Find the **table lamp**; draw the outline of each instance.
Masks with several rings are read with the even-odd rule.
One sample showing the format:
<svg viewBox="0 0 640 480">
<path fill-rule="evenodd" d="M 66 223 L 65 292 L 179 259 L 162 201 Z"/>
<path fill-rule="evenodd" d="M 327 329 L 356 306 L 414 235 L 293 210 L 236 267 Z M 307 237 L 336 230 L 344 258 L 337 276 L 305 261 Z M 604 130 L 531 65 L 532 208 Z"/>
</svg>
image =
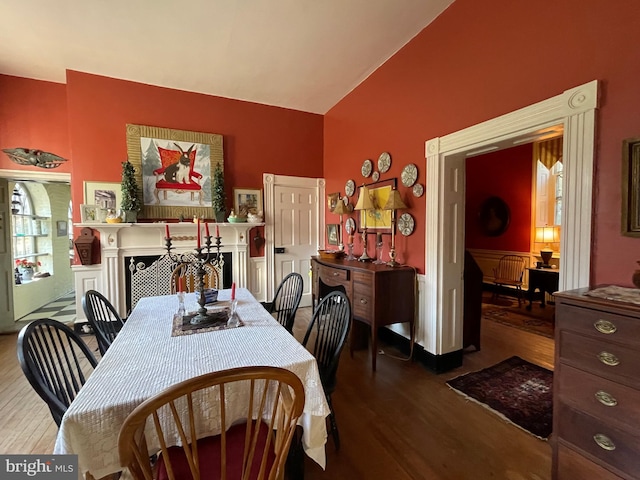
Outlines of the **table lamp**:
<svg viewBox="0 0 640 480">
<path fill-rule="evenodd" d="M 391 211 L 391 245 L 389 254 L 390 256 L 390 260 L 386 265 L 393 267 L 400 265 L 395 259 L 396 255 L 395 246 L 395 214 L 396 210 L 407 208 L 402 199 L 399 193 L 396 189 L 392 189 L 391 193 L 383 209 Z"/>
<path fill-rule="evenodd" d="M 358 211 L 364 211 L 364 221 L 362 222 L 362 226 L 363 252 L 361 256 L 358 260 L 363 262 L 371 260 L 367 253 L 367 228 L 366 224 L 367 214 L 368 210 L 376 209 L 370 196 L 369 189 L 363 185 L 360 189 L 359 197 L 356 205 L 354 209 Z"/>
<path fill-rule="evenodd" d="M 343 228 L 343 215 L 349 213 L 348 208 L 340 198 L 332 212 L 340 216 L 339 231 L 338 233 L 339 251 L 344 251 L 343 236 L 342 232 Z"/>
<path fill-rule="evenodd" d="M 536 243 L 544 243 L 545 245 L 540 251 L 540 255 L 542 259 L 543 263 L 541 266 L 543 268 L 551 268 L 550 261 L 553 254 L 553 250 L 548 243 L 555 241 L 555 228 L 551 226 L 545 226 L 543 227 L 536 227 Z"/>
</svg>

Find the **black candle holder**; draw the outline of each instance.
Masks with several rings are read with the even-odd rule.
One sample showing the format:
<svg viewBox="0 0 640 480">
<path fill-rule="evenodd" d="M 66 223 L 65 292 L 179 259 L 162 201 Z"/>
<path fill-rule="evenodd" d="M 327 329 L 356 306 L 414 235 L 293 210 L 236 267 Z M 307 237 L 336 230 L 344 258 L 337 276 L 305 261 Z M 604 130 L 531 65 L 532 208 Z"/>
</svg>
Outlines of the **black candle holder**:
<svg viewBox="0 0 640 480">
<path fill-rule="evenodd" d="M 191 324 L 199 324 L 210 321 L 213 318 L 208 315 L 205 305 L 206 299 L 204 284 L 204 277 L 206 273 L 205 266 L 208 263 L 217 269 L 221 269 L 224 261 L 220 251 L 222 245 L 220 236 L 214 236 L 206 235 L 204 238 L 204 247 L 200 246 L 194 249 L 195 254 L 187 253 L 172 253 L 172 237 L 165 237 L 165 243 L 168 257 L 177 265 L 182 264 L 189 264 L 195 266 L 195 274 L 199 291 L 199 297 L 198 302 L 200 306 L 196 314 L 190 321 Z M 215 244 L 212 245 L 212 238 L 215 238 Z"/>
</svg>

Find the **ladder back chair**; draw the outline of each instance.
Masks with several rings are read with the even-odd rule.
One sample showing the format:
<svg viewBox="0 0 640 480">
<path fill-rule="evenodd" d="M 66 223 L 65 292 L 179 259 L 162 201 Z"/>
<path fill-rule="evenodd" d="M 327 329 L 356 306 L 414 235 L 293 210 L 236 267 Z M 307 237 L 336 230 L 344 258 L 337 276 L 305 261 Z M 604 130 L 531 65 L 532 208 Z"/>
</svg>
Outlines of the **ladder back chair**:
<svg viewBox="0 0 640 480">
<path fill-rule="evenodd" d="M 340 449 L 340 441 L 331 396 L 335 390 L 337 382 L 336 376 L 341 352 L 346 342 L 351 320 L 351 308 L 349 300 L 346 294 L 340 291 L 333 291 L 324 297 L 319 303 L 315 310 L 302 343 L 315 357 L 318 364 L 319 372 L 327 402 L 330 408 L 330 432 L 333 437 L 336 449 Z"/>
<path fill-rule="evenodd" d="M 525 268 L 525 262 L 522 257 L 515 255 L 504 255 L 499 261 L 498 266 L 493 269 L 494 273 L 494 283 L 496 287 L 493 297 L 497 298 L 499 294 L 499 289 L 505 286 L 515 287 L 519 305 L 519 307 L 523 299 L 522 292 L 523 276 Z"/>
<path fill-rule="evenodd" d="M 260 302 L 270 314 L 274 314 L 279 323 L 285 327 L 291 334 L 292 332 L 296 313 L 302 297 L 304 285 L 303 277 L 299 273 L 293 272 L 284 277 L 277 289 L 273 301 L 269 302 Z"/>
<path fill-rule="evenodd" d="M 162 479 L 177 480 L 192 479 L 282 479 L 287 456 L 305 400 L 303 384 L 293 372 L 281 368 L 264 366 L 251 366 L 215 372 L 190 379 L 170 387 L 139 405 L 125 420 L 120 430 L 118 445 L 121 464 L 127 467 L 135 480 Z M 150 460 L 157 452 L 158 462 L 153 466 Z M 211 436 L 210 431 L 220 430 L 219 434 Z"/>
<path fill-rule="evenodd" d="M 62 418 L 67 409 L 85 383 L 89 375 L 97 365 L 97 361 L 83 340 L 69 327 L 55 320 L 49 319 L 38 319 L 23 327 L 18 336 L 17 347 L 17 355 L 22 370 L 30 384 L 37 393 L 47 404 L 56 424 L 60 426 Z"/>
<path fill-rule="evenodd" d="M 122 319 L 109 300 L 96 290 L 88 290 L 83 297 L 82 302 L 83 309 L 97 339 L 100 352 L 103 357 L 104 355 L 124 324 Z"/>
<path fill-rule="evenodd" d="M 175 294 L 179 289 L 179 283 L 180 279 L 182 277 L 184 290 L 188 293 L 195 292 L 198 288 L 198 281 L 196 273 L 196 266 L 190 263 L 180 263 L 173 271 L 171 275 L 171 282 L 170 286 L 172 294 Z M 212 263 L 207 263 L 204 265 L 205 273 L 203 280 L 206 288 L 217 288 L 220 282 L 219 277 L 219 273 L 216 267 Z"/>
</svg>

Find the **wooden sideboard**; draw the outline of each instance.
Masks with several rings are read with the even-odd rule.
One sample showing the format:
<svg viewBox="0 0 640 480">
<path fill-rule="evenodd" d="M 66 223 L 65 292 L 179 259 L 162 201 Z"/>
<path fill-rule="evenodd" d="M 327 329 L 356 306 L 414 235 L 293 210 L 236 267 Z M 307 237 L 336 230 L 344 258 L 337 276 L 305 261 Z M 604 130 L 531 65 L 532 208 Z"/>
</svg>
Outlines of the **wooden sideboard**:
<svg viewBox="0 0 640 480">
<path fill-rule="evenodd" d="M 312 275 L 312 294 L 314 303 L 331 291 L 336 289 L 344 291 L 351 302 L 353 319 L 370 327 L 372 367 L 376 371 L 377 339 L 377 328 L 385 325 L 408 322 L 410 326 L 411 340 L 413 343 L 415 307 L 416 273 L 414 267 L 391 267 L 384 265 L 340 259 L 322 259 L 318 257 L 311 257 Z M 353 353 L 356 325 L 352 321 L 350 349 Z"/>
<path fill-rule="evenodd" d="M 553 475 L 554 480 L 595 479 L 605 480 L 640 478 L 640 376 L 640 306 L 626 303 L 585 296 L 587 289 L 556 293 L 556 348 L 553 399 L 554 410 Z"/>
</svg>

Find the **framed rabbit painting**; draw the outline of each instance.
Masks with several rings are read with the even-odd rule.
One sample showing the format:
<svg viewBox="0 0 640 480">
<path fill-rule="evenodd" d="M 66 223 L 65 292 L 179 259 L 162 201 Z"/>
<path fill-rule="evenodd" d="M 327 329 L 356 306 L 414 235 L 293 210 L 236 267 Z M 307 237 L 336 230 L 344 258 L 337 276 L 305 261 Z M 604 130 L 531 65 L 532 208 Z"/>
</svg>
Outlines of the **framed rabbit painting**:
<svg viewBox="0 0 640 480">
<path fill-rule="evenodd" d="M 140 198 L 142 205 L 142 213 L 145 218 L 160 219 L 176 218 L 181 215 L 187 219 L 194 216 L 209 218 L 213 215 L 212 204 L 212 181 L 214 168 L 218 163 L 224 170 L 222 135 L 137 125 L 127 124 L 127 150 L 129 160 L 136 170 Z"/>
</svg>

